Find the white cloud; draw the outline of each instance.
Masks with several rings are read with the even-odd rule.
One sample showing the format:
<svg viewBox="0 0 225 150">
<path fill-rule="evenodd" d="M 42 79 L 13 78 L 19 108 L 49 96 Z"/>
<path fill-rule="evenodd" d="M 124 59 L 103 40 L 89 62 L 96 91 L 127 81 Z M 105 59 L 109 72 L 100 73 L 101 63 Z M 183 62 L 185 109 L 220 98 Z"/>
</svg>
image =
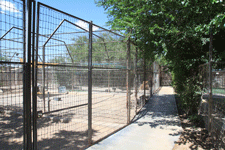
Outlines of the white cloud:
<svg viewBox="0 0 225 150">
<path fill-rule="evenodd" d="M 89 30 L 89 27 L 87 23 L 83 21 L 80 20 L 75 23 L 75 24 L 87 30 Z"/>
<path fill-rule="evenodd" d="M 75 23 L 75 24 L 89 31 L 89 24 L 83 21 L 80 20 Z M 99 29 L 99 28 L 95 26 L 94 25 L 92 30 L 95 31 Z"/>
<path fill-rule="evenodd" d="M 92 30 L 94 31 L 99 30 L 99 28 L 95 26 L 94 25 Z"/>
<path fill-rule="evenodd" d="M 0 0 L 0 7 L 2 11 L 0 12 L 7 11 L 19 13 L 19 10 L 14 6 L 16 5 L 8 1 Z"/>
</svg>

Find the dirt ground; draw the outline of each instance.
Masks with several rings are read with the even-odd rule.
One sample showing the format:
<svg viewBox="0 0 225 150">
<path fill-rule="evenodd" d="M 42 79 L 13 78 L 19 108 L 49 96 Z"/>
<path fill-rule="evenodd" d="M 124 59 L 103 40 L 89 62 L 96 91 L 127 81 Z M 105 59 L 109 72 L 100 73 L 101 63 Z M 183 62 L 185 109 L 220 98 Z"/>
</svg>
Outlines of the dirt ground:
<svg viewBox="0 0 225 150">
<path fill-rule="evenodd" d="M 88 116 L 88 109 L 86 104 L 84 106 L 60 111 L 47 114 L 43 115 L 43 117 L 38 119 L 37 126 L 38 145 L 38 149 L 80 149 L 86 146 L 87 144 Z M 99 88 L 97 89 L 101 91 L 94 91 L 92 94 L 93 99 L 92 100 L 93 105 L 92 108 L 92 115 L 93 141 L 96 141 L 112 133 L 127 124 L 127 114 L 126 93 L 121 91 L 112 92 L 108 93 Z M 13 108 L 10 112 L 5 111 L 1 113 L 0 120 L 0 126 L 2 130 L 0 133 L 0 143 L 3 147 L 3 149 L 18 149 L 22 148 L 23 134 L 22 101 L 22 94 L 0 94 L 0 106 L 10 106 L 10 109 Z M 46 110 L 48 110 L 48 99 L 50 99 L 50 111 L 52 111 L 72 106 L 81 105 L 87 103 L 88 96 L 86 90 L 82 91 L 70 92 L 67 94 L 53 94 L 56 92 L 51 92 L 49 96 L 46 93 Z M 135 115 L 134 98 L 134 93 L 131 96 L 132 105 L 131 103 L 131 119 Z M 38 96 L 38 110 L 43 110 L 43 97 Z M 60 101 L 53 99 L 56 97 L 60 97 L 62 99 Z M 20 113 L 16 112 L 19 111 Z"/>
</svg>

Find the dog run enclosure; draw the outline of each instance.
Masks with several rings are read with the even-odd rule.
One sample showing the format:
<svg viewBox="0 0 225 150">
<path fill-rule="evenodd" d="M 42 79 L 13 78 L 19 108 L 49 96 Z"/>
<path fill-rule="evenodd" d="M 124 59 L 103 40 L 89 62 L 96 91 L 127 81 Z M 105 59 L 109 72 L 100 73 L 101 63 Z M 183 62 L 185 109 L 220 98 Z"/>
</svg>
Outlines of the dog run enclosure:
<svg viewBox="0 0 225 150">
<path fill-rule="evenodd" d="M 5 0 L 0 3 L 1 12 L 0 21 L 0 100 L 0 143 L 3 149 L 81 149 L 113 133 L 129 124 L 138 111 L 143 107 L 146 101 L 151 95 L 157 91 L 160 85 L 160 67 L 156 62 L 152 63 L 138 57 L 140 52 L 131 41 L 117 33 L 103 28 L 94 24 L 41 3 L 29 0 L 25 1 L 17 0 Z"/>
</svg>

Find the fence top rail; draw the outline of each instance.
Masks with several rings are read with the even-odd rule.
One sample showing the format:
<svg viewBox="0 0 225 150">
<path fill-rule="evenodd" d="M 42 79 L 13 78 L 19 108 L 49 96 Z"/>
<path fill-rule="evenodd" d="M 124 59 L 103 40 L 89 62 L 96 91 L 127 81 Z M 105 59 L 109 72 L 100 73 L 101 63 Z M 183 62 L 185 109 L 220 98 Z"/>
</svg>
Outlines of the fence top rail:
<svg viewBox="0 0 225 150">
<path fill-rule="evenodd" d="M 38 6 L 39 8 L 41 4 L 43 6 L 54 10 L 64 14 L 76 19 L 83 21 L 89 24 L 92 22 L 90 22 L 85 20 L 70 14 L 55 8 L 47 5 L 40 2 L 38 2 Z M 102 27 L 92 23 L 92 25 L 93 25 L 101 29 L 109 32 L 119 36 L 125 38 L 125 37 L 121 35 L 110 30 L 106 29 Z"/>
</svg>

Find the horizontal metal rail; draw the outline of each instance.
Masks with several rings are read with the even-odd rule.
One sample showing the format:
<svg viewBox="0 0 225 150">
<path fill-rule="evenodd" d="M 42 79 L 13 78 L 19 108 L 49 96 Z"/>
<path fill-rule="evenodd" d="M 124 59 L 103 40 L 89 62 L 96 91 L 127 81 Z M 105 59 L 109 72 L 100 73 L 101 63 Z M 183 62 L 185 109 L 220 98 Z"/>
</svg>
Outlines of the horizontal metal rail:
<svg viewBox="0 0 225 150">
<path fill-rule="evenodd" d="M 95 66 L 91 67 L 95 70 L 119 70 L 124 71 L 129 69 L 120 68 L 116 68 L 104 67 L 93 67 Z"/>
<path fill-rule="evenodd" d="M 85 106 L 89 104 L 87 103 L 79 105 L 78 105 L 65 108 L 55 110 L 46 112 L 42 113 L 44 114 L 48 114 L 57 112 L 61 111 L 75 108 Z"/>
<path fill-rule="evenodd" d="M 24 62 L 16 62 L 4 61 L 0 61 L 0 64 L 24 64 Z"/>
<path fill-rule="evenodd" d="M 69 67 L 84 68 L 88 68 L 88 66 L 81 66 L 73 65 L 72 63 L 64 64 L 49 64 L 45 63 L 47 64 L 36 64 L 39 65 L 44 66 L 59 67 Z M 124 71 L 129 69 L 120 68 L 116 68 L 106 67 L 96 67 L 92 66 L 92 69 L 97 70 L 119 70 Z M 130 70 L 132 70 L 131 68 Z"/>
<path fill-rule="evenodd" d="M 1 40 L 11 41 L 14 42 L 23 44 L 23 42 L 17 41 L 12 39 L 8 39 L 2 38 Z"/>
<path fill-rule="evenodd" d="M 46 64 L 38 64 L 36 65 L 42 66 L 46 66 L 59 67 L 71 67 L 84 68 L 89 68 L 86 66 L 81 66 L 73 65 L 72 63 L 64 64 L 50 64 L 44 63 Z"/>
</svg>

